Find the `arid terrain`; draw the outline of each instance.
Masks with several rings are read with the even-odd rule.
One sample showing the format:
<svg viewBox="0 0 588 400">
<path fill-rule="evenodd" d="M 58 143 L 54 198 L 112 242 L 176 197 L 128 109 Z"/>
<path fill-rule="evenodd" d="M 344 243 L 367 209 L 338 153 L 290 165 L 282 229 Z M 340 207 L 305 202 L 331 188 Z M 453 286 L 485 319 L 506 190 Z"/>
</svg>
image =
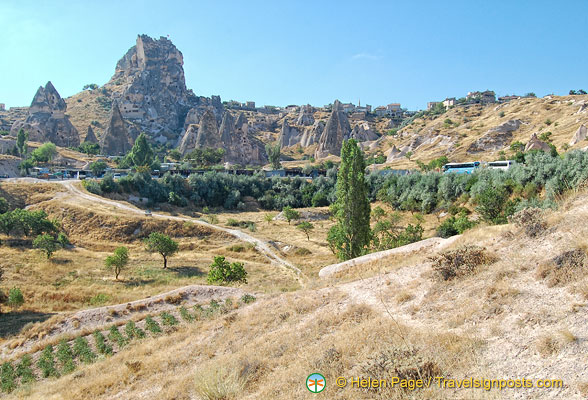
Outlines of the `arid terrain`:
<svg viewBox="0 0 588 400">
<path fill-rule="evenodd" d="M 565 260 L 571 250 L 586 248 L 587 195 L 583 189 L 560 199 L 560 210 L 545 212 L 546 226 L 533 238 L 522 227 L 511 224 L 491 227 L 482 225 L 450 240 L 433 245 L 412 244 L 388 254 L 374 253 L 367 259 L 320 279 L 318 270 L 336 262 L 324 239 L 330 220 L 318 221 L 310 240 L 283 220 L 264 221 L 265 212 L 221 213 L 209 225 L 210 215 L 190 217 L 162 211 L 149 218 L 133 205 L 88 194 L 77 184 L 22 182 L 2 183 L 1 194 L 11 202 L 45 210 L 52 217 L 59 217 L 74 246 L 60 251 L 49 262 L 38 252 L 5 245 L 2 249 L 5 283 L 22 288 L 26 303 L 23 309 L 3 314 L 1 359 L 15 361 L 27 353 L 36 361 L 45 345 L 85 335 L 93 350 L 99 354 L 93 334 L 97 329 L 107 336 L 112 325 L 122 326 L 132 319 L 148 336 L 120 346 L 111 340 L 114 356 L 99 355 L 93 365 L 80 364 L 74 373 L 23 385 L 7 398 L 59 399 L 64 398 L 311 398 L 303 383 L 306 376 L 315 370 L 326 376 L 328 398 L 526 398 L 585 398 L 588 394 L 586 362 L 588 284 L 587 275 Z M 337 377 L 398 375 L 415 376 L 421 377 L 562 379 L 563 388 L 488 390 L 427 388 L 413 392 L 398 388 L 375 391 L 353 388 L 338 389 L 334 383 Z M 432 258 L 465 246 L 483 247 L 486 260 L 450 280 L 441 279 Z M 220 253 L 246 264 L 248 283 L 226 288 L 206 285 L 205 275 L 213 256 Z M 159 256 L 145 252 L 140 239 L 154 229 L 170 233 L 180 242 L 180 253 L 171 259 L 169 270 L 162 270 Z M 123 242 L 131 251 L 130 266 L 117 282 L 103 267 L 103 258 Z M 149 333 L 144 318 L 158 319 L 166 311 L 180 323 L 163 327 L 163 333 Z M 228 218 L 256 221 L 256 231 L 225 227 Z M 255 302 L 242 302 L 245 293 L 255 296 Z M 183 319 L 179 306 L 195 318 Z"/>
</svg>

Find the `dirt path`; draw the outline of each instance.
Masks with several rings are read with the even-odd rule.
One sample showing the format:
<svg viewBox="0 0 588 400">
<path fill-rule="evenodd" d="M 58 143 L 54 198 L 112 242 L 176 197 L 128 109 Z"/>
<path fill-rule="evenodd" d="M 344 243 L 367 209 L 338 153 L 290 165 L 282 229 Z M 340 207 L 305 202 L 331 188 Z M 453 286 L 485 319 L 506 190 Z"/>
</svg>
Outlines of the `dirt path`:
<svg viewBox="0 0 588 400">
<path fill-rule="evenodd" d="M 298 275 L 300 283 L 303 284 L 302 280 L 303 276 L 301 270 L 291 263 L 277 255 L 264 241 L 238 230 L 225 228 L 196 219 L 192 218 L 165 215 L 163 214 L 153 213 L 152 217 L 171 220 L 186 221 L 201 225 L 211 229 L 227 233 L 243 241 L 254 244 L 257 250 L 267 258 L 270 262 L 294 271 Z M 85 192 L 76 187 L 75 183 L 80 181 L 59 181 L 58 183 L 64 186 L 73 197 L 84 199 L 94 203 L 99 203 L 116 207 L 127 212 L 141 215 L 145 215 L 143 210 L 117 201 L 111 200 Z"/>
</svg>

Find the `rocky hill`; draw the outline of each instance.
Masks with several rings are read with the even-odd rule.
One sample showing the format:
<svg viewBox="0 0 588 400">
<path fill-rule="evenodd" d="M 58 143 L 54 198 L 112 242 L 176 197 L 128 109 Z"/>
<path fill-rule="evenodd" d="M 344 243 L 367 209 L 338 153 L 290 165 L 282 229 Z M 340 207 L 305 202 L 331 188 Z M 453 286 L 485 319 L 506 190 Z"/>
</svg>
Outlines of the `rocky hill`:
<svg viewBox="0 0 588 400">
<path fill-rule="evenodd" d="M 388 136 L 380 140 L 372 149 L 383 152 L 387 157 L 387 164 L 396 167 L 415 167 L 414 160 L 429 161 L 437 157 L 445 155 L 452 161 L 481 160 L 489 161 L 498 159 L 502 155 L 508 158 L 514 156 L 514 151 L 509 148 L 513 142 L 520 142 L 528 149 L 548 149 L 547 143 L 553 144 L 559 152 L 587 147 L 586 136 L 586 126 L 588 126 L 588 96 L 547 96 L 543 98 L 523 98 L 500 104 L 456 106 L 437 116 L 422 116 L 398 131 L 396 136 Z"/>
<path fill-rule="evenodd" d="M 267 108 L 236 108 L 222 102 L 219 96 L 204 97 L 196 95 L 186 87 L 182 54 L 168 38 L 153 39 L 145 35 L 138 35 L 136 42 L 118 62 L 111 79 L 101 87 L 95 85 L 63 101 L 50 81 L 45 87 L 40 87 L 30 107 L 3 113 L 0 117 L 3 126 L 11 126 L 13 136 L 21 127 L 30 130 L 32 140 L 53 142 L 61 146 L 76 146 L 85 140 L 100 143 L 104 154 L 119 155 L 129 150 L 140 132 L 145 132 L 153 143 L 163 149 L 179 148 L 183 155 L 197 148 L 220 147 L 225 149 L 225 162 L 244 165 L 262 165 L 267 163 L 265 144 L 279 144 L 286 159 L 303 164 L 312 159 L 337 158 L 343 140 L 355 138 L 368 154 L 385 154 L 386 164 L 395 168 L 416 168 L 415 160 L 427 161 L 446 154 L 452 161 L 473 160 L 488 160 L 514 156 L 509 145 L 518 141 L 532 148 L 547 149 L 551 141 L 559 151 L 583 147 L 588 125 L 588 96 L 574 96 L 515 99 L 502 104 L 455 106 L 440 115 L 422 113 L 396 132 L 400 120 L 372 114 L 344 112 L 339 101 L 335 100 L 331 108 L 319 108 L 308 105 L 275 109 Z"/>
</svg>

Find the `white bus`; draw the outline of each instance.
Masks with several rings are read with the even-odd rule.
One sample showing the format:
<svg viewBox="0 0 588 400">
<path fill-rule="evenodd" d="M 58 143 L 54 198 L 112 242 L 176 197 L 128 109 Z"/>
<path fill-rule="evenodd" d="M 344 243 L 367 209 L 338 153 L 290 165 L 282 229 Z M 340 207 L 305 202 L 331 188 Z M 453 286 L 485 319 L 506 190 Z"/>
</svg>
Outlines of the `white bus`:
<svg viewBox="0 0 588 400">
<path fill-rule="evenodd" d="M 506 160 L 502 161 L 496 161 L 490 162 L 487 164 L 487 168 L 496 169 L 507 170 L 511 168 L 512 166 L 516 164 L 516 161 L 512 160 Z"/>
</svg>

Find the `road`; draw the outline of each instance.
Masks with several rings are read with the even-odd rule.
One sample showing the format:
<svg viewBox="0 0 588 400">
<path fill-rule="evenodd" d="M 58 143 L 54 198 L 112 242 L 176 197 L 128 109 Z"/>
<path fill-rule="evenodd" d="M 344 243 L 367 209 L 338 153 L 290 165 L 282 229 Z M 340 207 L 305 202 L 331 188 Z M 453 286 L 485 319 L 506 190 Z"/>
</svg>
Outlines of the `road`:
<svg viewBox="0 0 588 400">
<path fill-rule="evenodd" d="M 186 217 L 181 217 L 155 213 L 152 213 L 152 217 L 171 220 L 186 221 L 201 225 L 211 229 L 227 233 L 245 242 L 254 244 L 256 249 L 268 259 L 272 263 L 286 268 L 295 272 L 298 276 L 302 276 L 301 270 L 291 263 L 281 257 L 273 251 L 267 243 L 261 240 L 239 230 L 230 229 L 216 225 L 197 219 Z M 127 212 L 145 216 L 144 210 L 116 201 L 108 199 L 82 191 L 75 184 L 80 181 L 74 180 L 56 181 L 65 187 L 73 196 L 87 200 L 91 202 L 100 203 L 107 205 L 116 207 Z"/>
</svg>

